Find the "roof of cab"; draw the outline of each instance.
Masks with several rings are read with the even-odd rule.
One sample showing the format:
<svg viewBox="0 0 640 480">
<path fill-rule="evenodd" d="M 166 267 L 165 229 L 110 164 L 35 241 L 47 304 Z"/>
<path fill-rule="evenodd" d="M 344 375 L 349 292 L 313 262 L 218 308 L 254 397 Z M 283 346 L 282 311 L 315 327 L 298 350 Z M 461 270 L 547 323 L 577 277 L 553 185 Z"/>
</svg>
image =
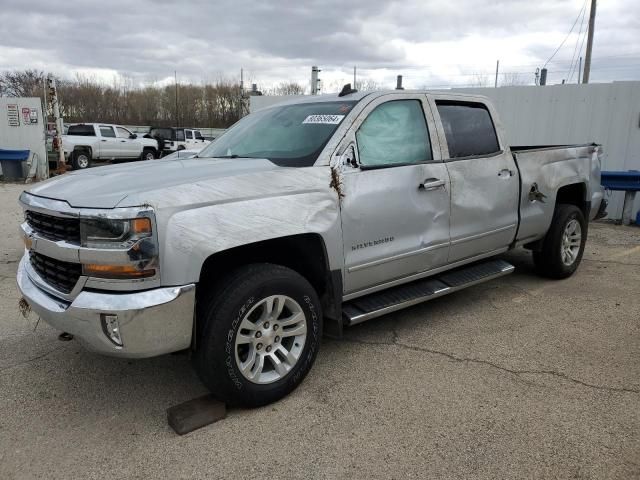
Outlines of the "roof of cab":
<svg viewBox="0 0 640 480">
<path fill-rule="evenodd" d="M 331 102 L 352 101 L 359 101 L 366 97 L 371 97 L 371 99 L 384 95 L 391 94 L 423 94 L 446 95 L 450 95 L 451 97 L 462 98 L 466 97 L 476 99 L 481 98 L 486 99 L 486 97 L 475 94 L 469 94 L 444 90 L 383 90 L 379 91 L 371 91 L 357 92 L 341 96 L 337 94 L 302 95 L 287 99 L 275 104 L 263 108 L 268 108 L 285 105 L 307 103 Z"/>
</svg>

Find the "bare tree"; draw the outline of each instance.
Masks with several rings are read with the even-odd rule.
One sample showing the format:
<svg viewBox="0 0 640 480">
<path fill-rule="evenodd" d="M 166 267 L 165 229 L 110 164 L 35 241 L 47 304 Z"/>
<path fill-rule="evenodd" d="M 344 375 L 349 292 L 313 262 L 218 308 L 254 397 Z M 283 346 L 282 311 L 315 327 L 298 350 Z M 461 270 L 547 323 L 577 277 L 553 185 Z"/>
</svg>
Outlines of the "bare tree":
<svg viewBox="0 0 640 480">
<path fill-rule="evenodd" d="M 287 95 L 303 95 L 306 90 L 305 86 L 296 82 L 289 81 L 287 82 L 281 82 L 277 85 L 271 89 L 267 89 L 267 94 L 270 95 L 282 96 Z"/>
<path fill-rule="evenodd" d="M 471 86 L 474 87 L 488 87 L 492 84 L 491 80 L 488 75 L 476 73 L 472 78 L 471 81 Z"/>
<path fill-rule="evenodd" d="M 374 80 L 368 79 L 356 81 L 355 89 L 362 92 L 365 91 L 383 90 L 384 89 L 382 85 Z"/>
<path fill-rule="evenodd" d="M 8 71 L 0 73 L 0 96 L 15 97 L 42 97 L 44 90 L 44 83 L 46 80 L 46 76 L 44 72 L 36 70 L 26 70 L 22 71 Z"/>
<path fill-rule="evenodd" d="M 499 81 L 499 86 L 510 86 L 527 85 L 528 83 L 527 78 L 532 75 L 528 73 L 524 74 L 513 72 L 509 73 L 503 73 L 501 78 Z"/>
</svg>

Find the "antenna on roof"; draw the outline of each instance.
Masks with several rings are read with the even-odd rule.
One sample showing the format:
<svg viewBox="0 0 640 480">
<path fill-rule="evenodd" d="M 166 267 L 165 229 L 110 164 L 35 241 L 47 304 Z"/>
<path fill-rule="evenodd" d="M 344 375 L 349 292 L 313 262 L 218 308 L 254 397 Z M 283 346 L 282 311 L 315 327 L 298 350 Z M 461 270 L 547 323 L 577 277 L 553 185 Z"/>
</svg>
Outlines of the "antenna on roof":
<svg viewBox="0 0 640 480">
<path fill-rule="evenodd" d="M 357 90 L 352 88 L 350 83 L 346 84 L 345 84 L 342 89 L 338 96 L 340 97 L 348 95 L 357 92 Z"/>
</svg>

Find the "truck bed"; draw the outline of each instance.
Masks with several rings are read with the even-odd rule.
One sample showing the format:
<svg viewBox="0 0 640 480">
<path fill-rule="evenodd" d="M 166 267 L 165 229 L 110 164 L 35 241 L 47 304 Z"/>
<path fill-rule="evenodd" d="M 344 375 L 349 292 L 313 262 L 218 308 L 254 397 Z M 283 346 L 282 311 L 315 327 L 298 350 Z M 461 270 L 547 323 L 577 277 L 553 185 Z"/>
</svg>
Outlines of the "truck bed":
<svg viewBox="0 0 640 480">
<path fill-rule="evenodd" d="M 600 158 L 602 154 L 602 147 L 596 144 L 579 144 L 575 145 L 540 145 L 514 146 L 510 147 L 520 175 L 520 224 L 516 239 L 520 245 L 540 239 L 550 226 L 556 201 L 556 193 L 565 185 L 578 184 L 582 185 L 585 200 L 588 204 L 589 210 L 586 214 L 592 219 L 602 198 L 602 191 L 600 187 Z"/>
</svg>

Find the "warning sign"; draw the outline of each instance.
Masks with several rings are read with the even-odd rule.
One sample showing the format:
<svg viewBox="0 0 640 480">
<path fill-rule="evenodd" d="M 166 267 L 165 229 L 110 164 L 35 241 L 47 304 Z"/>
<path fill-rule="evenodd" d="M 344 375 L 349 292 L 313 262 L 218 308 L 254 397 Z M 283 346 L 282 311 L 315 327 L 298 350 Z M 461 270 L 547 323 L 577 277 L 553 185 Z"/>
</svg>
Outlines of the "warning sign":
<svg viewBox="0 0 640 480">
<path fill-rule="evenodd" d="M 18 106 L 17 104 L 8 104 L 7 107 L 7 112 L 8 122 L 9 126 L 20 126 L 20 120 Z"/>
<path fill-rule="evenodd" d="M 38 123 L 38 113 L 36 108 L 22 107 L 22 119 L 24 125 L 33 125 Z"/>
</svg>

